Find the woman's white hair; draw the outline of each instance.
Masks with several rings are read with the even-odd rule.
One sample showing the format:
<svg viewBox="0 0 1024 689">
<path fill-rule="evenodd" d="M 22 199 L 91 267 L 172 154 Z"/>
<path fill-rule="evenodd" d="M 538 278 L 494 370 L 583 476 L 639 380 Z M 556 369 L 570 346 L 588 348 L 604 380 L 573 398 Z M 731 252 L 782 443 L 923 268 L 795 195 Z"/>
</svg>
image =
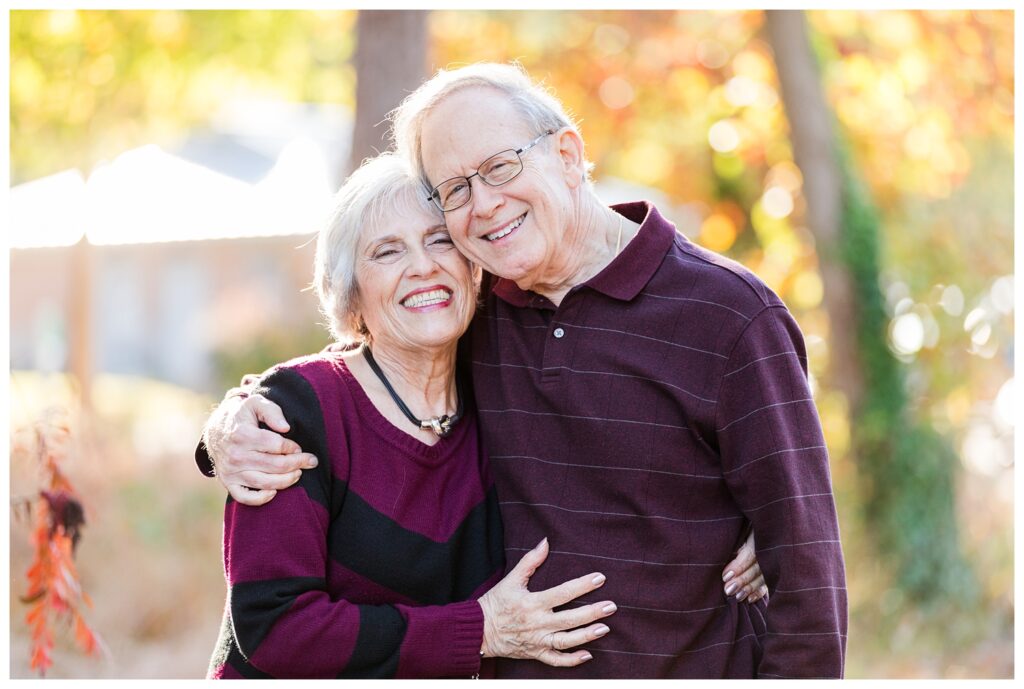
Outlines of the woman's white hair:
<svg viewBox="0 0 1024 689">
<path fill-rule="evenodd" d="M 314 286 L 319 297 L 320 307 L 332 335 L 337 341 L 367 341 L 369 336 L 357 307 L 358 286 L 355 277 L 359 240 L 367 229 L 375 229 L 398 215 L 416 211 L 441 218 L 441 214 L 427 199 L 427 194 L 421 182 L 402 158 L 389 152 L 364 160 L 361 166 L 349 176 L 335 196 L 334 206 L 327 222 L 318 235 L 314 265 Z"/>
<path fill-rule="evenodd" d="M 406 158 L 426 186 L 431 186 L 423 166 L 421 136 L 423 121 L 428 113 L 447 96 L 466 88 L 483 87 L 496 89 L 506 94 L 512 104 L 537 135 L 547 130 L 557 130 L 567 127 L 580 134 L 578 124 L 564 106 L 547 88 L 532 80 L 519 63 L 504 64 L 483 62 L 451 70 L 440 69 L 436 74 L 407 97 L 388 117 L 392 122 L 392 135 L 397 151 Z M 586 168 L 588 178 L 593 165 L 587 161 Z"/>
</svg>

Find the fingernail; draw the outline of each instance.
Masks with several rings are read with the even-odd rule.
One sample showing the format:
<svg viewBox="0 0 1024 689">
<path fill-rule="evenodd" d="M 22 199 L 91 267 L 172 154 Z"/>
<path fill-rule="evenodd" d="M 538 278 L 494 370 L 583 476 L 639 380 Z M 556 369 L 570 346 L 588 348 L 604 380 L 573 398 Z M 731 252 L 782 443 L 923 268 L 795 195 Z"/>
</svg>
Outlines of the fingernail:
<svg viewBox="0 0 1024 689">
<path fill-rule="evenodd" d="M 610 628 L 605 625 L 602 625 L 596 628 L 594 632 L 594 636 L 598 637 L 602 636 L 606 634 L 610 631 Z"/>
<path fill-rule="evenodd" d="M 588 661 L 592 659 L 592 655 L 588 653 L 586 653 L 582 658 L 583 662 L 584 662 Z"/>
<path fill-rule="evenodd" d="M 314 457 L 310 460 L 309 465 L 310 468 L 316 468 L 314 467 L 318 466 L 318 461 L 316 457 Z"/>
<path fill-rule="evenodd" d="M 539 550 L 544 544 L 547 540 L 547 538 L 545 537 L 535 546 L 534 550 Z"/>
<path fill-rule="evenodd" d="M 593 585 L 597 586 L 602 584 L 606 581 L 606 577 L 602 574 L 598 573 L 597 575 L 593 577 L 592 582 Z"/>
<path fill-rule="evenodd" d="M 733 591 L 737 588 L 737 584 L 734 582 L 725 587 L 725 593 L 727 596 L 732 594 Z"/>
<path fill-rule="evenodd" d="M 603 607 L 602 610 L 604 613 L 609 614 L 617 610 L 617 606 L 613 603 L 609 603 L 609 604 Z"/>
<path fill-rule="evenodd" d="M 727 582 L 734 577 L 735 573 L 731 570 L 730 569 L 723 577 L 723 582 Z"/>
<path fill-rule="evenodd" d="M 748 594 L 745 590 L 742 590 L 736 597 L 737 601 L 741 601 L 745 598 L 746 598 Z"/>
</svg>

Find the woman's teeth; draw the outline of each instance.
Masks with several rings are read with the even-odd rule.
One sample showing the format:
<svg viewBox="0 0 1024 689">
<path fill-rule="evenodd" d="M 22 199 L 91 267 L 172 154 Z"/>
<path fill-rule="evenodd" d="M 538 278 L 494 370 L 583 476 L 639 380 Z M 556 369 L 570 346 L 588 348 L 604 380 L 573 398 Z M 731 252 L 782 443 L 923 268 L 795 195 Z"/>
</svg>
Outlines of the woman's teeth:
<svg viewBox="0 0 1024 689">
<path fill-rule="evenodd" d="M 402 302 L 402 305 L 409 308 L 417 308 L 442 303 L 450 299 L 452 293 L 446 290 L 439 289 L 413 295 Z"/>
</svg>

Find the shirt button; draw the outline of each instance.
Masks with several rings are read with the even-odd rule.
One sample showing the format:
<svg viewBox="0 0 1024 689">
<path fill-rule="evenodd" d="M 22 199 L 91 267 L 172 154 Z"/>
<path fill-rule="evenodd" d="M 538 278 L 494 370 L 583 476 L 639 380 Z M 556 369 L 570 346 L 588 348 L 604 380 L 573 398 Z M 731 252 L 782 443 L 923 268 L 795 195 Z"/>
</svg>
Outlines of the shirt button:
<svg viewBox="0 0 1024 689">
<path fill-rule="evenodd" d="M 565 332 L 562 328 L 559 327 L 554 330 L 553 334 L 556 339 L 560 339 L 564 336 Z"/>
</svg>

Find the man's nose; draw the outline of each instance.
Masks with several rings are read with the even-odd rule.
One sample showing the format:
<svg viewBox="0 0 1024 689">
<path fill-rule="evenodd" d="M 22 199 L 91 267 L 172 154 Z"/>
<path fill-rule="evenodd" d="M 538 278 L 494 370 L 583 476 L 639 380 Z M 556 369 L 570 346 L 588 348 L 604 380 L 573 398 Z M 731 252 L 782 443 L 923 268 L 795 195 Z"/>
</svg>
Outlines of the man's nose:
<svg viewBox="0 0 1024 689">
<path fill-rule="evenodd" d="M 471 182 L 473 185 L 471 201 L 473 213 L 478 217 L 487 218 L 492 217 L 498 208 L 503 205 L 504 198 L 503 194 L 499 188 L 490 186 L 482 180 L 478 178 Z"/>
</svg>

